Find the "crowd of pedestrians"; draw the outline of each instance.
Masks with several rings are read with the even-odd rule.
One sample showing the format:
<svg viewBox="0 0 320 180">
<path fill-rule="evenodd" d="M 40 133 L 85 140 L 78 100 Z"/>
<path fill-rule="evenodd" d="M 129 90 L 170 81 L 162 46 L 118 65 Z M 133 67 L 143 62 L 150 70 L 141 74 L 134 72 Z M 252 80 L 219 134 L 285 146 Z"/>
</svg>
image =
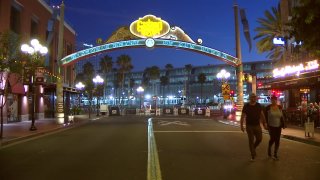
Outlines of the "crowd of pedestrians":
<svg viewBox="0 0 320 180">
<path fill-rule="evenodd" d="M 310 103 L 302 102 L 300 106 L 298 106 L 298 110 L 300 111 L 301 124 L 303 125 L 306 122 L 314 122 L 314 126 L 320 128 L 320 105 L 315 102 L 314 103 Z"/>
</svg>

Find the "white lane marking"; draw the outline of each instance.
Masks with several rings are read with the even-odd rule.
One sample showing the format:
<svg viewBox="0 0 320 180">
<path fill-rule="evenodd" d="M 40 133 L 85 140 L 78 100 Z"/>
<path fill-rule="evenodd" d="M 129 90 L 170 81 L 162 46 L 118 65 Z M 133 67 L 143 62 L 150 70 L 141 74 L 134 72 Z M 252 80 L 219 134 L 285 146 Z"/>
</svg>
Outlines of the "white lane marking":
<svg viewBox="0 0 320 180">
<path fill-rule="evenodd" d="M 211 121 L 214 119 L 210 119 L 208 118 L 209 119 L 205 119 L 191 118 L 186 118 L 180 117 L 182 118 L 152 118 L 155 120 L 185 120 L 200 121 Z"/>
<path fill-rule="evenodd" d="M 162 120 L 157 123 L 162 126 L 173 124 L 171 125 L 179 125 L 186 126 L 190 125 L 186 122 L 176 121 L 162 121 Z"/>
<path fill-rule="evenodd" d="M 148 121 L 148 155 L 147 176 L 147 180 L 162 180 L 160 166 L 157 149 L 156 142 L 154 136 L 152 121 L 152 118 L 149 118 Z"/>
<path fill-rule="evenodd" d="M 155 133 L 243 133 L 243 132 L 239 130 L 240 131 L 152 131 Z"/>
</svg>

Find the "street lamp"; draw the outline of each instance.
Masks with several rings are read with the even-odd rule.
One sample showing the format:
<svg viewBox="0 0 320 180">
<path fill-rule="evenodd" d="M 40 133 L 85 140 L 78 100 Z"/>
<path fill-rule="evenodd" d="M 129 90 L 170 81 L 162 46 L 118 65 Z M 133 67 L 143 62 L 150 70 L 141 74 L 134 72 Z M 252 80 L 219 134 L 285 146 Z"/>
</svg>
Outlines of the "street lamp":
<svg viewBox="0 0 320 180">
<path fill-rule="evenodd" d="M 94 79 L 93 77 L 93 81 L 95 84 L 97 86 L 103 84 L 104 80 L 105 79 L 102 79 L 98 74 Z M 96 86 L 97 97 L 97 104 L 96 109 L 97 107 L 97 116 L 99 116 L 99 94 L 98 89 Z"/>
<path fill-rule="evenodd" d="M 227 80 L 230 76 L 230 73 L 228 72 L 224 69 L 223 69 L 218 73 L 217 74 L 217 78 L 223 82 L 227 82 Z"/>
<path fill-rule="evenodd" d="M 23 53 L 31 55 L 31 79 L 29 85 L 31 86 L 32 96 L 31 113 L 31 119 L 32 121 L 30 129 L 32 131 L 37 130 L 37 128 L 35 126 L 35 93 L 36 85 L 34 81 L 35 81 L 35 73 L 38 63 L 44 55 L 45 56 L 48 52 L 48 51 L 47 47 L 41 45 L 37 39 L 32 39 L 30 42 L 31 46 L 27 44 L 22 44 L 21 46 L 21 50 Z"/>
<path fill-rule="evenodd" d="M 78 82 L 75 86 L 77 90 L 78 89 L 80 91 L 82 91 L 85 87 L 85 86 L 82 82 Z M 79 97 L 79 107 L 80 109 L 81 100 L 81 96 L 82 92 L 80 92 Z"/>
<path fill-rule="evenodd" d="M 144 88 L 140 86 L 137 88 L 137 91 L 140 95 L 140 112 L 141 110 L 142 96 L 143 91 L 144 93 Z"/>
</svg>

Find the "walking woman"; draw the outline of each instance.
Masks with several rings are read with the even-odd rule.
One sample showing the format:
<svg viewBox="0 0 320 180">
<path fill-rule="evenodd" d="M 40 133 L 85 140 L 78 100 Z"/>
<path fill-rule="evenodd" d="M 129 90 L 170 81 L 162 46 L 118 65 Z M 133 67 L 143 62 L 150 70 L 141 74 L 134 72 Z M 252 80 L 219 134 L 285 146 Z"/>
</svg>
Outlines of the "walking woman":
<svg viewBox="0 0 320 180">
<path fill-rule="evenodd" d="M 277 104 L 277 98 L 276 96 L 272 96 L 271 99 L 271 104 L 266 107 L 266 119 L 267 121 L 270 138 L 268 148 L 268 155 L 271 159 L 271 157 L 276 160 L 278 160 L 278 151 L 280 144 L 280 140 L 281 132 L 282 128 L 285 128 L 285 124 L 284 117 L 281 106 Z M 275 143 L 273 157 L 272 154 L 272 147 Z"/>
</svg>

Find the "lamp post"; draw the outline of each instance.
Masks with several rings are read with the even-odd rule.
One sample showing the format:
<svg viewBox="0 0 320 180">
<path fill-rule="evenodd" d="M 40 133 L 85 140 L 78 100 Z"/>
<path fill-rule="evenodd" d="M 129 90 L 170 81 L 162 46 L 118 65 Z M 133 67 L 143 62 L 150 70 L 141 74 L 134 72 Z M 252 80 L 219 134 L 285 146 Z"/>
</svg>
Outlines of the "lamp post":
<svg viewBox="0 0 320 180">
<path fill-rule="evenodd" d="M 32 121 L 30 129 L 32 131 L 37 130 L 37 128 L 35 126 L 35 100 L 36 96 L 35 95 L 36 85 L 34 81 L 36 80 L 35 76 L 36 68 L 39 67 L 39 62 L 43 56 L 45 56 L 48 52 L 48 51 L 47 47 L 41 45 L 37 39 L 33 39 L 30 41 L 30 45 L 26 44 L 22 44 L 21 46 L 21 50 L 23 53 L 31 55 L 31 77 L 29 85 L 31 86 L 32 99 L 31 110 L 31 119 Z"/>
<path fill-rule="evenodd" d="M 105 79 L 103 79 L 98 75 L 94 78 L 93 79 L 94 84 L 95 82 L 96 87 L 97 99 L 97 107 L 96 105 L 97 111 L 97 116 L 99 116 L 99 98 L 100 92 L 98 92 L 98 87 L 97 86 L 103 84 L 104 80 Z"/>
<path fill-rule="evenodd" d="M 140 112 L 141 110 L 142 96 L 143 91 L 144 93 L 144 88 L 140 86 L 137 88 L 137 91 L 140 95 Z"/>
</svg>

